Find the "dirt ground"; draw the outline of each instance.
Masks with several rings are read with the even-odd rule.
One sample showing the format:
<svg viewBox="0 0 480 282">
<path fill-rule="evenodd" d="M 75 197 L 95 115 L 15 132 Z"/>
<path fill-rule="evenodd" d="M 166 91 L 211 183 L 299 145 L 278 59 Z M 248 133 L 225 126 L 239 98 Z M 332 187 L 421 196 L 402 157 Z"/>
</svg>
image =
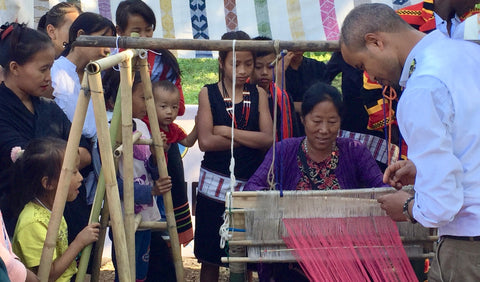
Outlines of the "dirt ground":
<svg viewBox="0 0 480 282">
<path fill-rule="evenodd" d="M 185 273 L 185 282 L 194 282 L 199 281 L 200 269 L 200 264 L 198 263 L 196 258 L 183 257 L 183 262 Z M 109 260 L 102 265 L 101 269 L 100 280 L 101 282 L 106 281 L 114 281 L 114 268 L 112 262 Z M 229 278 L 229 273 L 228 269 L 222 267 L 220 270 L 220 275 L 219 282 L 224 282 L 229 281 L 228 276 Z"/>
</svg>

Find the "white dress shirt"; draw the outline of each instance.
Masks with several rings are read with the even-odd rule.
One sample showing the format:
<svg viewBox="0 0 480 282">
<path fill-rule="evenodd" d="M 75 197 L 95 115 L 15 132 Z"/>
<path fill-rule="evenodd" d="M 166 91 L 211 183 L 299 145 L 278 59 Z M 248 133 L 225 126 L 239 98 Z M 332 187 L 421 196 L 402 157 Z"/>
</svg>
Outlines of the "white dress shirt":
<svg viewBox="0 0 480 282">
<path fill-rule="evenodd" d="M 434 31 L 422 39 L 411 51 L 405 63 L 399 84 L 405 88 L 398 104 L 397 114 L 400 130 L 409 148 L 408 157 L 416 165 L 417 171 L 415 183 L 415 202 L 413 208 L 413 217 L 426 227 L 439 227 L 439 235 L 476 236 L 480 235 L 480 46 L 470 42 L 449 39 L 439 31 Z M 412 73 L 411 68 L 414 59 L 416 63 Z"/>
<path fill-rule="evenodd" d="M 76 70 L 77 66 L 63 56 L 60 56 L 54 63 L 51 69 L 52 82 L 52 86 L 54 89 L 53 95 L 57 104 L 66 114 L 70 121 L 72 121 L 80 92 L 81 84 Z M 90 139 L 96 140 L 96 126 L 92 102 L 90 99 L 88 106 L 87 112 L 83 129 L 82 134 L 86 137 Z"/>
</svg>

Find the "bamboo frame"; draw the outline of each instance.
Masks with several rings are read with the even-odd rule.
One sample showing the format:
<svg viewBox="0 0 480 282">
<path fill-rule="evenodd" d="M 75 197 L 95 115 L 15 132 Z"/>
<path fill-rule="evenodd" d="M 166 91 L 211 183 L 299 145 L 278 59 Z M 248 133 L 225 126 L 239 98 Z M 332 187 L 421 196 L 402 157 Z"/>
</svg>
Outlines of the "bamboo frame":
<svg viewBox="0 0 480 282">
<path fill-rule="evenodd" d="M 86 114 L 90 96 L 89 91 L 85 91 L 88 87 L 88 82 L 85 76 L 82 82 L 82 87 L 78 99 L 77 106 L 75 110 L 73 120 L 68 139 L 67 145 L 54 201 L 50 219 L 40 261 L 39 269 L 37 274 L 41 282 L 48 282 L 53 258 L 53 254 L 56 246 L 56 241 L 66 202 L 72 175 L 76 168 L 76 161 L 78 157 L 78 149 Z"/>
<path fill-rule="evenodd" d="M 102 170 L 104 174 L 107 199 L 109 203 L 109 209 L 111 216 L 113 236 L 115 243 L 115 249 L 118 268 L 118 273 L 120 281 L 130 281 L 132 277 L 130 271 L 126 242 L 125 230 L 120 202 L 118 187 L 116 179 L 115 166 L 113 160 L 113 154 L 110 146 L 111 142 L 109 132 L 101 79 L 100 72 L 92 72 L 87 66 L 87 70 L 89 83 L 91 90 L 95 95 L 92 95 L 96 124 L 99 148 L 102 159 Z"/>
<path fill-rule="evenodd" d="M 122 48 L 126 49 L 131 48 L 137 49 L 141 48 L 157 50 L 160 49 L 186 50 L 207 50 L 228 51 L 232 51 L 232 40 L 215 40 L 193 39 L 178 39 L 156 38 L 141 38 L 106 36 L 92 36 L 80 35 L 74 43 L 74 46 L 99 47 Z M 338 41 L 312 41 L 300 40 L 294 41 L 272 40 L 261 41 L 255 40 L 237 40 L 234 48 L 238 51 L 256 50 L 257 51 L 269 51 L 277 53 L 285 49 L 291 51 L 339 51 L 339 46 Z"/>
<path fill-rule="evenodd" d="M 123 153 L 123 144 L 119 146 L 114 150 L 114 157 L 117 158 L 121 157 Z M 138 141 L 142 135 L 141 132 L 137 131 L 132 135 L 132 143 L 135 144 L 139 144 Z"/>
<path fill-rule="evenodd" d="M 149 119 L 156 160 L 160 178 L 164 178 L 168 176 L 168 174 L 164 152 L 163 145 L 163 141 L 160 134 L 160 130 L 153 97 L 151 81 L 149 74 L 147 58 L 144 56 L 139 61 L 141 79 L 145 89 L 144 93 L 147 113 Z M 184 272 L 180 246 L 173 206 L 171 190 L 163 195 L 163 199 L 165 208 L 168 232 L 170 236 L 172 253 L 176 274 L 177 281 L 184 281 Z"/>
<path fill-rule="evenodd" d="M 131 281 L 135 281 L 135 275 L 136 271 L 135 264 L 135 230 L 134 196 L 133 153 L 133 132 L 132 109 L 132 87 L 133 83 L 132 74 L 132 64 L 131 66 L 132 56 L 121 62 L 120 67 L 120 77 L 121 101 L 122 117 L 121 115 L 122 125 L 123 165 L 123 185 L 124 197 L 123 201 L 124 207 L 124 220 L 127 249 L 130 267 Z"/>
<path fill-rule="evenodd" d="M 103 171 L 101 171 L 99 177 L 97 188 L 90 216 L 89 223 L 97 222 L 101 212 L 99 238 L 95 246 L 94 257 L 92 263 L 92 268 L 91 281 L 99 281 L 99 279 L 102 255 L 109 219 L 108 201 L 103 201 L 105 197 L 105 181 Z M 110 129 L 111 147 L 114 148 L 120 143 L 120 138 L 119 133 L 121 133 L 118 129 L 120 125 L 121 113 L 121 95 L 117 95 L 113 115 L 110 124 Z M 92 249 L 92 245 L 88 245 L 82 252 L 77 274 L 76 282 L 83 282 L 86 272 Z"/>
</svg>

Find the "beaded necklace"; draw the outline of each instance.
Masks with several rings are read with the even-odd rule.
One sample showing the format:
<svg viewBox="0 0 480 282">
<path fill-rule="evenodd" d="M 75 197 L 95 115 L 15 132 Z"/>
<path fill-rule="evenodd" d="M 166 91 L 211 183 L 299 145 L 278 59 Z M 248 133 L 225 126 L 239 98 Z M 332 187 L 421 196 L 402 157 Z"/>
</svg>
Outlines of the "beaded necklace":
<svg viewBox="0 0 480 282">
<path fill-rule="evenodd" d="M 239 127 L 237 124 L 237 118 L 234 119 L 234 124 L 235 128 L 242 129 L 246 129 L 248 123 L 250 112 L 251 103 L 250 98 L 250 93 L 247 88 L 247 84 L 244 84 L 244 88 L 242 93 L 243 97 L 242 106 L 242 114 L 239 121 Z M 228 94 L 228 92 L 225 86 L 224 80 L 222 79 L 223 94 L 222 94 L 226 110 L 231 119 L 232 117 L 233 119 L 234 104 L 231 97 Z"/>
</svg>

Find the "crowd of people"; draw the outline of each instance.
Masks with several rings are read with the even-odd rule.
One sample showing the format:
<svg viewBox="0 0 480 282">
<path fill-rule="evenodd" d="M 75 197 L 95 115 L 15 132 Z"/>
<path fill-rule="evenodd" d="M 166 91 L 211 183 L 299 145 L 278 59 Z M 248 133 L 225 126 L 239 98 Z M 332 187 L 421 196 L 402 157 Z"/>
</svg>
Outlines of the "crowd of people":
<svg viewBox="0 0 480 282">
<path fill-rule="evenodd" d="M 429 8 L 429 18 L 423 22 L 402 10 L 396 12 L 384 4 L 363 4 L 353 9 L 347 16 L 342 27 L 340 41 L 341 52 L 334 53 L 327 64 L 305 57 L 302 52 L 289 52 L 279 57 L 273 52 L 239 51 L 219 51 L 219 82 L 205 85 L 198 94 L 198 110 L 193 130 L 188 134 L 173 121 L 185 112 L 180 69 L 174 54 L 167 50 L 147 50 L 153 96 L 162 137 L 169 177 L 160 178 L 154 151 L 147 145 L 134 145 L 134 194 L 135 212 L 148 222 L 166 220 L 162 195 L 171 190 L 180 243 L 185 245 L 194 240 L 194 254 L 201 264 L 200 281 L 217 281 L 225 250 L 221 249 L 219 230 L 223 222 L 226 192 L 230 190 L 231 172 L 235 177 L 237 191 L 270 189 L 295 190 L 328 190 L 391 186 L 399 189 L 405 185 L 415 184 L 415 195 L 401 191 L 379 198 L 380 205 L 393 220 L 418 222 L 424 226 L 439 228 L 440 241 L 429 279 L 433 281 L 474 281 L 480 278 L 477 262 L 480 249 L 480 202 L 477 197 L 480 142 L 475 127 L 480 100 L 474 95 L 480 91 L 480 46 L 460 40 L 464 16 L 472 14 L 477 1 L 461 2 L 438 0 L 422 2 L 423 13 Z M 118 5 L 114 23 L 101 15 L 82 11 L 77 5 L 65 2 L 57 4 L 42 17 L 36 31 L 20 23 L 7 23 L 0 28 L 0 64 L 3 70 L 0 91 L 0 203 L 3 238 L 0 242 L 0 281 L 35 281 L 56 192 L 67 141 L 87 62 L 109 56 L 111 49 L 73 46 L 79 35 L 129 36 L 134 32 L 143 37 L 152 37 L 156 26 L 155 12 L 141 0 L 124 0 Z M 56 243 L 49 280 L 73 282 L 76 276 L 78 255 L 84 247 L 98 241 L 99 223 L 87 224 L 101 164 L 97 146 L 97 133 L 92 103 L 88 107 L 65 209 Z M 135 232 L 136 281 L 175 281 L 175 270 L 168 245 L 161 233 L 146 229 Z M 379 166 L 370 149 L 357 140 L 339 137 L 340 129 L 383 137 L 388 124 L 398 125 L 399 134 L 408 146 L 408 159 Z M 201 164 L 193 231 L 184 179 L 183 165 L 178 144 L 191 148 L 197 142 L 204 155 Z M 132 88 L 133 131 L 142 133 L 142 138 L 151 138 L 150 122 L 146 113 L 144 89 L 139 73 L 135 73 Z M 368 107 L 374 96 L 364 97 L 369 90 L 401 86 L 403 91 L 397 107 L 385 117 L 385 103 L 377 104 L 384 112 L 384 122 L 371 121 L 378 117 L 378 107 Z M 261 281 L 301 281 L 307 278 L 290 265 L 262 265 L 256 266 Z M 107 113 L 113 111 L 120 81 L 119 71 L 111 68 L 102 74 Z M 250 36 L 241 30 L 224 33 L 221 40 L 251 40 Z M 119 159 L 118 184 L 121 200 L 123 196 L 123 157 Z M 342 72 L 342 93 L 330 84 L 333 78 Z M 281 159 L 274 178 L 272 183 L 269 172 L 273 159 Z M 285 66 L 285 79 L 279 79 L 282 75 L 279 58 Z M 453 256 L 460 262 L 452 266 L 448 262 Z M 252 40 L 272 40 L 260 35 Z M 232 172 L 231 158 L 237 163 Z M 271 148 L 275 141 L 277 151 Z"/>
</svg>

